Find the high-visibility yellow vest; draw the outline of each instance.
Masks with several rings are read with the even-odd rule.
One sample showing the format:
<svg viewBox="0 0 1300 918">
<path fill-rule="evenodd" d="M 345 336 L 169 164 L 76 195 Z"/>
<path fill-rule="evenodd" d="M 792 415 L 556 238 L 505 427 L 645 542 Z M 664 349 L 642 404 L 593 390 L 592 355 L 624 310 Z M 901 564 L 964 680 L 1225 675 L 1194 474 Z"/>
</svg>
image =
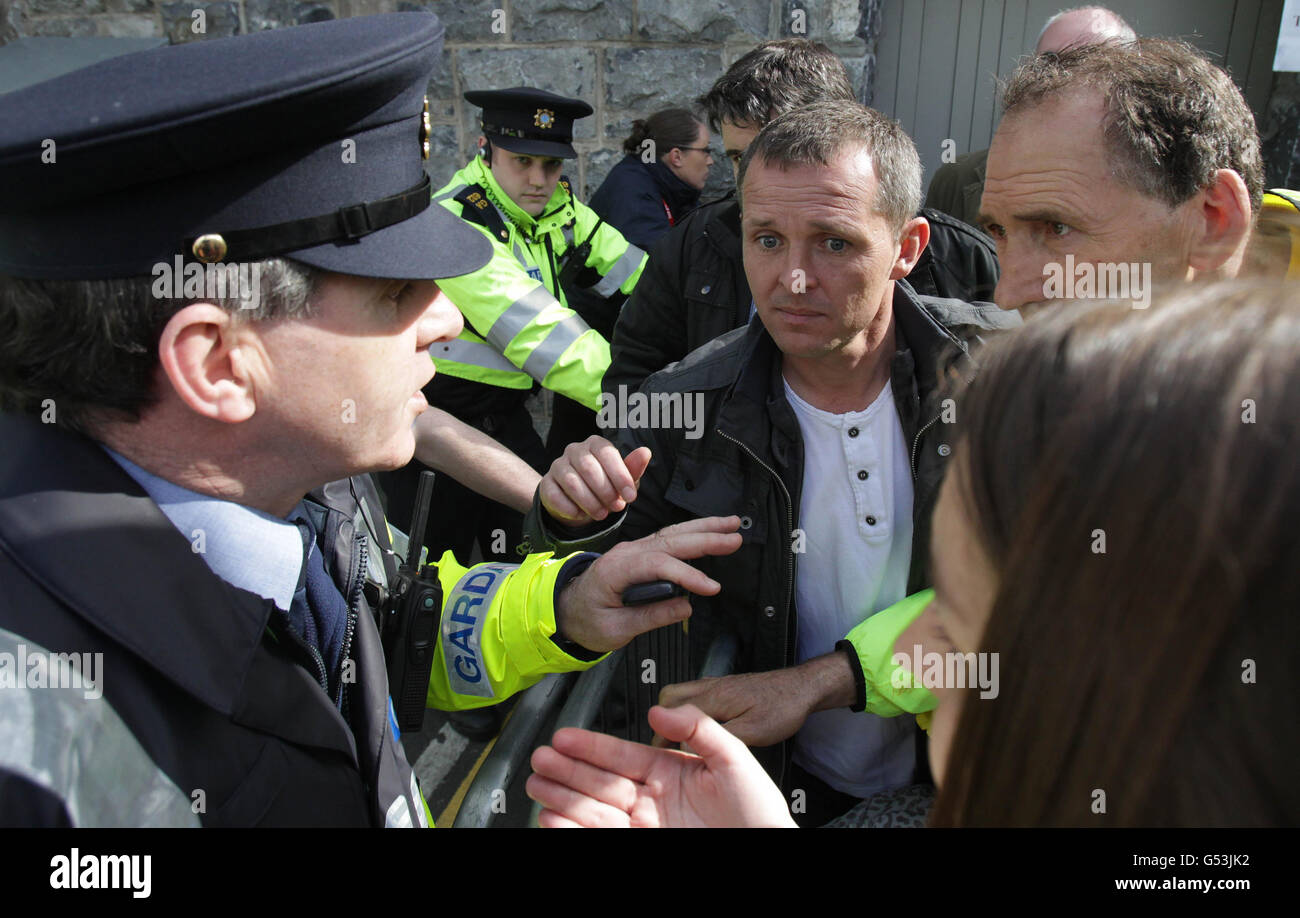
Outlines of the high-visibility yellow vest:
<svg viewBox="0 0 1300 918">
<path fill-rule="evenodd" d="M 1289 234 L 1289 261 L 1285 277 L 1289 280 L 1300 280 L 1300 192 L 1283 189 L 1273 189 L 1265 192 L 1261 208 L 1257 232 L 1263 232 L 1279 236 L 1283 233 Z"/>
<path fill-rule="evenodd" d="M 465 316 L 465 329 L 455 341 L 437 343 L 430 349 L 439 373 L 507 388 L 530 389 L 535 381 L 597 411 L 600 406 L 601 381 L 610 361 L 608 342 L 568 307 L 557 277 L 569 251 L 586 243 L 591 248 L 583 263 L 585 284 L 599 297 L 630 294 L 643 270 L 645 254 L 573 197 L 565 182 L 560 182 L 540 217 L 529 216 L 504 194 L 482 159 L 475 158 L 434 195 L 434 201 L 477 226 L 493 242 L 493 257 L 484 267 L 467 275 L 439 280 L 438 285 Z"/>
</svg>

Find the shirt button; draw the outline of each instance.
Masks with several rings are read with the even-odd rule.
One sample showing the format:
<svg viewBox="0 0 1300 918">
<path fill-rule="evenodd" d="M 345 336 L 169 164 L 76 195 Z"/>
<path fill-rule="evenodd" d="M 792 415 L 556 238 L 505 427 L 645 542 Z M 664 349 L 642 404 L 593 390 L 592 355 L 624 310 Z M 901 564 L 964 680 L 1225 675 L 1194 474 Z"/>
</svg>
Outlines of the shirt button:
<svg viewBox="0 0 1300 918">
<path fill-rule="evenodd" d="M 770 605 L 764 608 L 764 613 L 766 617 L 770 618 L 774 617 L 775 613 L 775 608 Z"/>
<path fill-rule="evenodd" d="M 866 470 L 858 470 L 857 475 L 858 479 L 864 481 L 869 478 L 869 472 Z"/>
<path fill-rule="evenodd" d="M 847 432 L 850 438 L 856 438 L 859 434 L 859 429 L 856 427 L 850 427 Z"/>
<path fill-rule="evenodd" d="M 865 522 L 869 525 L 872 526 L 876 525 L 876 518 L 870 515 L 865 518 Z"/>
<path fill-rule="evenodd" d="M 706 285 L 701 288 L 700 293 L 706 296 L 711 290 L 711 285 Z"/>
</svg>

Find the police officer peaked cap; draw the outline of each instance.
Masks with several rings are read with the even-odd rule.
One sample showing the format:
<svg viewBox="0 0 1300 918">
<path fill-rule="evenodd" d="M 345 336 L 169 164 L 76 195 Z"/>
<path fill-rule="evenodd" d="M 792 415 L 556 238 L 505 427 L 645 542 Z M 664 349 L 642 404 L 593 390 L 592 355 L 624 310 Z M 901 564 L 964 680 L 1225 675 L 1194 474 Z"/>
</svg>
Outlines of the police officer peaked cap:
<svg viewBox="0 0 1300 918">
<path fill-rule="evenodd" d="M 449 277 L 476 270 L 490 258 L 490 244 L 478 231 L 431 202 L 431 185 L 423 169 L 428 137 L 425 88 L 441 54 L 443 27 L 432 13 L 398 13 L 325 22 L 125 54 L 0 97 L 0 272 L 23 277 L 85 279 L 150 275 L 155 264 L 172 262 L 177 254 L 196 261 L 233 263 L 285 256 L 325 270 L 371 277 L 409 279 Z"/>
<path fill-rule="evenodd" d="M 495 145 L 514 153 L 561 158 L 574 158 L 578 155 L 571 144 L 574 120 L 593 114 L 593 108 L 583 101 L 528 87 L 516 87 L 511 89 L 466 92 L 463 98 L 483 109 L 482 120 L 484 135 Z"/>
</svg>

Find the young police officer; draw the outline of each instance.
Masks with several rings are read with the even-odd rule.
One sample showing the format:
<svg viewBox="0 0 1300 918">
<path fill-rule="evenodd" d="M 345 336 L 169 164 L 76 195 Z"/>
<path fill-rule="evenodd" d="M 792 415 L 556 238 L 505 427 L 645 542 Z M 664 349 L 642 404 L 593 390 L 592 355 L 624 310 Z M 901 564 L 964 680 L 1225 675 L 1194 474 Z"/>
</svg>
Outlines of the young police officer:
<svg viewBox="0 0 1300 918">
<path fill-rule="evenodd" d="M 585 306 L 614 314 L 640 277 L 645 255 L 573 196 L 561 173 L 564 160 L 577 157 L 571 142 L 574 121 L 593 112 L 587 103 L 533 88 L 466 92 L 465 99 L 483 110 L 479 153 L 433 196 L 436 202 L 474 226 L 492 242 L 492 256 L 486 266 L 442 286 L 467 319 L 460 337 L 432 348 L 438 376 L 426 391 L 430 404 L 491 435 L 540 472 L 570 442 L 594 434 L 601 380 L 610 360 L 607 339 L 568 307 L 568 296 L 581 295 Z M 476 542 L 485 558 L 509 560 L 520 539 L 523 515 L 464 486 L 449 475 L 438 478 L 434 499 L 449 512 L 431 527 L 425 542 L 434 556 L 448 549 L 467 562 Z M 556 393 L 550 435 L 544 448 L 524 403 L 539 383 Z M 382 480 L 393 509 L 399 514 L 410 502 L 422 465 L 417 462 Z M 493 710 L 484 709 L 454 715 L 450 722 L 467 737 L 482 740 L 492 737 L 500 723 Z"/>
<path fill-rule="evenodd" d="M 483 237 L 430 203 L 423 93 L 440 52 L 443 28 L 431 14 L 401 14 L 335 21 L 152 50 L 110 60 L 0 97 L 0 443 L 0 825 L 427 825 L 428 812 L 398 739 L 379 634 L 398 571 L 367 472 L 408 462 L 434 342 L 454 340 L 462 321 L 433 281 L 480 269 L 490 254 Z M 733 521 L 706 521 L 668 535 L 659 548 L 594 561 L 591 555 L 464 569 L 447 557 L 428 571 L 446 614 L 432 617 L 432 674 L 414 698 L 452 709 L 493 703 L 550 672 L 579 669 L 638 632 L 685 616 L 685 601 L 633 614 L 617 598 L 628 583 L 667 577 L 700 592 L 717 586 L 678 559 L 738 546 Z"/>
<path fill-rule="evenodd" d="M 425 391 L 431 404 L 490 434 L 539 471 L 568 443 L 594 432 L 594 410 L 599 408 L 601 378 L 610 360 L 607 340 L 567 306 L 575 292 L 615 312 L 640 277 L 645 255 L 577 199 L 561 176 L 563 161 L 577 156 L 571 142 L 575 120 L 593 113 L 586 103 L 534 88 L 466 92 L 465 99 L 483 109 L 479 153 L 433 196 L 437 203 L 476 227 L 492 244 L 492 259 L 478 270 L 442 285 L 466 319 L 461 336 L 432 349 L 439 376 Z M 519 540 L 521 515 L 473 492 L 443 475 L 435 490 L 440 507 L 454 508 L 425 540 L 434 554 L 449 548 L 465 561 L 477 542 L 485 557 L 508 559 Z M 539 383 L 557 394 L 549 448 L 543 447 L 524 404 Z M 398 523 L 412 495 L 420 466 L 416 464 L 382 480 Z"/>
</svg>

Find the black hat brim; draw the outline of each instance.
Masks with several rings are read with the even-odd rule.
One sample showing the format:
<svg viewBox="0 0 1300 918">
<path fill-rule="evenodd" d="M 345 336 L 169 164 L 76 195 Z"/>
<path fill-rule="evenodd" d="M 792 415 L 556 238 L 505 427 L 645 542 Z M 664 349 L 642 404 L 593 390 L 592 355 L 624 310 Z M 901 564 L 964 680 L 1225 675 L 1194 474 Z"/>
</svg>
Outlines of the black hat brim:
<svg viewBox="0 0 1300 918">
<path fill-rule="evenodd" d="M 577 152 L 570 143 L 504 136 L 496 133 L 489 132 L 484 135 L 494 146 L 516 154 L 572 159 L 577 158 Z"/>
<path fill-rule="evenodd" d="M 482 233 L 437 203 L 431 203 L 425 210 L 413 217 L 350 242 L 330 243 L 285 253 L 286 257 L 326 270 L 366 277 L 402 279 L 438 279 L 468 274 L 487 264 L 492 254 L 492 245 Z"/>
</svg>

